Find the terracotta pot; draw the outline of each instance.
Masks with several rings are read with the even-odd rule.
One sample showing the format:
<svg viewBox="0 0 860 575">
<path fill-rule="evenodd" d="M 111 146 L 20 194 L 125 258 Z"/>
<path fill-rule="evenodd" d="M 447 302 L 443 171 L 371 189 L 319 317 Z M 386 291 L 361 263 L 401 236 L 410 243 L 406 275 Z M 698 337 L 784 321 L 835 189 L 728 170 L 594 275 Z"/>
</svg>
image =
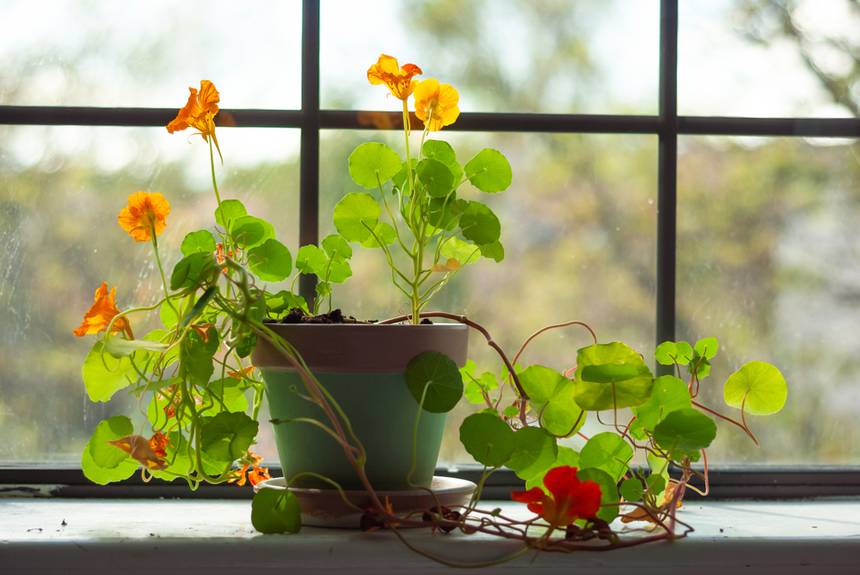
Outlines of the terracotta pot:
<svg viewBox="0 0 860 575">
<path fill-rule="evenodd" d="M 410 360 L 424 351 L 438 351 L 448 356 L 460 367 L 467 359 L 468 327 L 459 324 L 408 325 L 336 324 L 269 324 L 272 329 L 297 349 L 316 377 L 346 414 L 367 453 L 366 472 L 374 487 L 381 489 L 409 489 L 410 481 L 406 480 L 413 463 L 413 431 L 419 407 L 405 384 L 404 372 Z M 361 486 L 340 445 L 322 430 L 308 423 L 292 421 L 298 418 L 312 418 L 329 425 L 323 411 L 305 398 L 307 391 L 299 376 L 286 359 L 267 342 L 260 340 L 253 355 L 253 364 L 261 369 L 267 389 L 271 418 L 281 422 L 274 425 L 276 441 L 285 476 L 289 479 L 302 472 L 311 472 L 333 479 L 346 489 L 357 489 Z M 421 411 L 414 456 L 415 467 L 410 479 L 413 485 L 429 487 L 433 478 L 447 415 Z M 331 487 L 306 477 L 295 485 L 313 487 Z"/>
</svg>

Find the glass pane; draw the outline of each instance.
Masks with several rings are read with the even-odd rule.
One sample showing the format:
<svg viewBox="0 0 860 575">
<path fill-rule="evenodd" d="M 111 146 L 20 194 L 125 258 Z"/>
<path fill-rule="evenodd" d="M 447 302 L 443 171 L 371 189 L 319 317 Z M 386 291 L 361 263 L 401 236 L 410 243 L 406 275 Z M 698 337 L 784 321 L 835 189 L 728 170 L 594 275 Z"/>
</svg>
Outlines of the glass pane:
<svg viewBox="0 0 860 575">
<path fill-rule="evenodd" d="M 502 346 L 513 354 L 526 337 L 544 325 L 575 319 L 590 323 L 603 341 L 623 340 L 651 356 L 654 335 L 656 227 L 656 138 L 649 136 L 599 136 L 532 134 L 446 134 L 439 136 L 453 144 L 463 164 L 483 146 L 498 148 L 510 158 L 514 173 L 513 185 L 506 192 L 482 197 L 499 216 L 507 258 L 499 264 L 484 260 L 462 271 L 428 308 L 462 313 L 486 326 Z M 379 250 L 358 249 L 353 259 L 354 276 L 334 294 L 334 305 L 359 318 L 384 318 L 408 312 L 408 301 L 389 282 L 390 273 Z M 403 150 L 397 133 L 324 132 L 321 144 L 322 232 L 332 232 L 331 209 L 344 193 L 357 190 L 347 173 L 347 158 L 354 145 L 369 140 L 386 141 L 397 150 Z M 534 342 L 522 359 L 564 370 L 574 365 L 576 349 L 591 342 L 587 333 L 577 328 L 550 332 Z M 452 463 L 471 461 L 459 443 L 457 432 L 460 421 L 474 408 L 459 406 L 450 419 L 441 461 Z M 483 368 L 496 370 L 495 356 L 480 336 L 472 334 L 470 356 Z M 481 193 L 468 188 L 464 197 Z"/>
<path fill-rule="evenodd" d="M 122 308 L 156 302 L 161 284 L 149 244 L 134 243 L 116 223 L 117 212 L 125 205 L 127 195 L 137 190 L 160 191 L 173 205 L 159 241 L 168 271 L 179 258 L 178 246 L 186 233 L 211 224 L 215 202 L 210 183 L 208 150 L 204 144 L 181 135 L 170 136 L 161 128 L 0 127 L 0 269 L 0 438 L 0 463 L 14 461 L 79 461 L 81 449 L 99 420 L 130 406 L 120 393 L 109 405 L 89 403 L 80 376 L 81 363 L 92 344 L 92 337 L 78 338 L 71 334 L 92 302 L 93 291 L 104 281 L 117 288 L 117 303 Z M 226 165 L 217 168 L 222 198 L 241 198 L 251 213 L 262 214 L 276 225 L 281 240 L 294 250 L 298 240 L 298 131 L 263 129 L 220 129 L 219 138 Z M 263 437 L 262 453 L 274 455 L 270 439 Z"/>
<path fill-rule="evenodd" d="M 396 103 L 383 87 L 367 85 L 366 70 L 383 53 L 394 55 L 403 63 L 414 62 L 423 68 L 426 77 L 436 77 L 460 90 L 460 109 L 465 112 L 606 112 L 656 114 L 659 35 L 659 1 L 590 0 L 574 1 L 538 0 L 526 2 L 519 0 L 372 0 L 360 2 L 321 1 L 321 95 L 323 108 L 397 109 Z"/>
<path fill-rule="evenodd" d="M 110 107 L 180 107 L 186 102 L 188 86 L 198 87 L 200 78 L 212 80 L 221 92 L 223 108 L 300 108 L 301 0 L 257 0 L 250 2 L 219 0 L 120 2 L 109 0 L 55 0 L 48 4 L 26 0 L 4 0 L 0 5 L 0 104 L 105 106 Z"/>
<path fill-rule="evenodd" d="M 789 400 L 783 412 L 768 418 L 749 417 L 762 442 L 759 450 L 736 428 L 721 423 L 721 433 L 711 453 L 715 462 L 839 464 L 860 462 L 860 425 L 855 413 L 860 400 L 860 358 L 857 345 L 857 327 L 860 323 L 860 245 L 856 232 L 860 214 L 860 145 L 839 140 L 683 138 L 679 154 L 678 335 L 689 340 L 708 335 L 718 336 L 722 345 L 710 378 L 702 388 L 707 403 L 737 417 L 738 411 L 723 406 L 721 382 L 745 361 L 756 359 L 773 362 L 782 370 L 789 384 Z"/>
<path fill-rule="evenodd" d="M 787 116 L 827 117 L 860 116 L 860 43 L 857 32 L 860 28 L 860 10 L 854 0 L 800 0 L 791 2 L 764 0 L 713 0 L 709 2 L 680 2 L 679 55 L 679 112 L 683 114 L 774 117 Z"/>
</svg>

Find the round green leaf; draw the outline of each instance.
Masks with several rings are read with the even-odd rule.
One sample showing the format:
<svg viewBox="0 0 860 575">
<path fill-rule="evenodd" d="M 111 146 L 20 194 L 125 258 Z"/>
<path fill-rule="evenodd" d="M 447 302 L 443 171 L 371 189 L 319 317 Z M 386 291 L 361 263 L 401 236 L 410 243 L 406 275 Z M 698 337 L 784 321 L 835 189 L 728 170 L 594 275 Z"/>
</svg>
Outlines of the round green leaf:
<svg viewBox="0 0 860 575">
<path fill-rule="evenodd" d="M 310 244 L 301 247 L 298 252 L 296 260 L 296 266 L 299 271 L 304 274 L 322 276 L 328 264 L 329 259 L 323 250 L 316 245 Z"/>
<path fill-rule="evenodd" d="M 527 480 L 537 476 L 543 476 L 556 460 L 558 453 L 556 439 L 540 427 L 522 427 L 514 433 L 514 449 L 506 465 L 511 469 L 522 479 Z"/>
<path fill-rule="evenodd" d="M 360 145 L 350 154 L 348 162 L 350 175 L 355 183 L 367 189 L 374 189 L 388 181 L 400 171 L 402 162 L 398 154 L 385 144 L 374 142 L 369 142 Z"/>
<path fill-rule="evenodd" d="M 391 245 L 396 239 L 396 232 L 393 226 L 385 222 L 380 221 L 374 226 L 373 231 L 365 240 L 361 242 L 362 246 L 370 248 L 380 247 L 383 245 Z"/>
<path fill-rule="evenodd" d="M 495 214 L 486 206 L 478 202 L 469 202 L 460 217 L 460 228 L 464 237 L 477 245 L 490 244 L 499 240 L 501 231 L 501 226 L 499 221 Z"/>
<path fill-rule="evenodd" d="M 341 236 L 337 234 L 332 234 L 327 236 L 322 240 L 321 244 L 327 255 L 331 258 L 339 258 L 348 259 L 352 257 L 353 251 L 348 242 Z"/>
<path fill-rule="evenodd" d="M 617 517 L 619 509 L 618 505 L 619 501 L 617 482 L 604 470 L 597 468 L 578 469 L 577 476 L 580 481 L 594 481 L 599 485 L 601 492 L 601 507 L 597 514 L 597 517 L 609 523 Z"/>
<path fill-rule="evenodd" d="M 461 265 L 465 265 L 475 262 L 480 256 L 480 251 L 478 247 L 473 244 L 464 241 L 454 236 L 450 236 L 441 247 L 440 254 L 444 260 L 452 258 L 458 261 Z"/>
<path fill-rule="evenodd" d="M 206 253 L 210 254 L 214 252 L 216 248 L 216 240 L 208 230 L 200 230 L 188 233 L 183 240 L 181 246 L 182 255 L 187 256 L 193 253 Z"/>
<path fill-rule="evenodd" d="M 614 481 L 618 481 L 628 471 L 628 464 L 633 455 L 633 449 L 630 444 L 613 432 L 605 432 L 594 435 L 590 438 L 580 452 L 580 464 L 586 468 L 596 468 L 604 470 L 612 477 Z"/>
<path fill-rule="evenodd" d="M 529 397 L 530 404 L 538 416 L 541 426 L 555 436 L 566 437 L 577 431 L 585 422 L 585 415 L 575 400 L 575 385 L 570 379 L 552 369 L 538 365 L 532 365 L 518 374 L 520 382 Z"/>
<path fill-rule="evenodd" d="M 491 259 L 497 262 L 504 260 L 505 255 L 504 246 L 498 241 L 487 244 L 484 244 L 480 246 L 481 255 L 488 259 Z"/>
<path fill-rule="evenodd" d="M 263 243 L 268 239 L 275 237 L 275 230 L 271 223 L 256 217 L 248 215 L 244 215 L 232 221 L 230 228 L 230 235 L 237 244 L 245 249 L 249 249 Z"/>
<path fill-rule="evenodd" d="M 452 146 L 447 142 L 440 140 L 426 140 L 423 145 L 422 150 L 423 157 L 435 159 L 449 166 L 457 163 L 456 154 Z"/>
<path fill-rule="evenodd" d="M 558 452 L 555 461 L 547 468 L 550 469 L 561 466 L 579 467 L 579 453 L 571 448 L 560 445 L 557 445 Z M 544 473 L 534 476 L 526 481 L 526 489 L 530 489 L 534 487 L 540 487 L 543 483 Z"/>
<path fill-rule="evenodd" d="M 704 357 L 708 360 L 713 359 L 718 351 L 719 347 L 718 339 L 715 337 L 707 337 L 697 341 L 695 345 L 695 351 L 699 356 Z"/>
<path fill-rule="evenodd" d="M 666 341 L 657 346 L 655 353 L 655 358 L 661 365 L 687 365 L 693 358 L 693 349 L 688 342 L 683 341 L 679 342 Z"/>
<path fill-rule="evenodd" d="M 698 458 L 699 450 L 707 448 L 716 436 L 716 425 L 713 420 L 706 415 L 693 408 L 686 408 L 671 412 L 655 427 L 653 435 L 658 445 L 669 453 L 670 457 L 674 460 L 678 460 L 684 457 Z"/>
<path fill-rule="evenodd" d="M 442 413 L 450 411 L 459 401 L 463 393 L 463 383 L 461 374 L 454 361 L 444 354 L 432 351 L 428 351 L 415 356 L 407 366 L 405 374 L 405 381 L 411 393 L 416 400 L 427 411 L 435 413 Z"/>
<path fill-rule="evenodd" d="M 93 346 L 85 359 L 81 370 L 83 382 L 90 400 L 94 402 L 107 402 L 115 393 L 131 384 L 137 377 L 130 356 L 125 356 L 117 358 L 106 352 L 102 341 L 97 341 Z"/>
<path fill-rule="evenodd" d="M 510 186 L 512 179 L 512 173 L 510 164 L 503 154 L 496 150 L 487 148 L 481 151 L 464 166 L 465 175 L 474 186 L 483 192 L 492 193 L 503 191 Z"/>
<path fill-rule="evenodd" d="M 447 165 L 435 159 L 427 158 L 419 162 L 416 172 L 419 180 L 425 187 L 428 194 L 432 197 L 443 197 L 447 195 L 452 191 L 454 184 L 454 176 Z"/>
<path fill-rule="evenodd" d="M 456 197 L 455 193 L 445 197 L 431 198 L 427 205 L 427 221 L 436 228 L 448 230 L 453 230 L 457 225 L 460 217 L 462 213 L 468 205 L 467 201 Z"/>
<path fill-rule="evenodd" d="M 215 219 L 217 224 L 228 230 L 230 226 L 230 223 L 241 217 L 246 215 L 247 211 L 243 204 L 238 200 L 232 199 L 222 200 L 219 207 L 215 211 Z"/>
<path fill-rule="evenodd" d="M 325 276 L 326 281 L 334 283 L 342 283 L 352 276 L 352 270 L 348 261 L 342 258 L 332 259 Z"/>
<path fill-rule="evenodd" d="M 205 253 L 197 252 L 184 257 L 175 265 L 170 277 L 170 290 L 176 290 L 187 288 L 193 288 L 198 286 L 203 282 L 209 279 L 216 267 L 215 259 L 211 253 Z"/>
<path fill-rule="evenodd" d="M 102 485 L 125 480 L 132 476 L 138 470 L 138 463 L 133 459 L 128 457 L 121 463 L 117 466 L 112 468 L 105 468 L 100 466 L 93 461 L 89 448 L 85 447 L 82 453 L 81 464 L 82 471 L 87 479 L 96 484 Z"/>
<path fill-rule="evenodd" d="M 691 407 L 691 397 L 685 382 L 674 376 L 669 375 L 658 377 L 655 381 L 649 401 L 633 409 L 638 421 L 645 429 L 651 431 L 668 414 L 673 411 Z"/>
<path fill-rule="evenodd" d="M 614 342 L 607 344 L 595 344 L 579 349 L 577 353 L 576 392 L 576 403 L 585 410 L 604 410 L 642 405 L 649 398 L 653 384 L 653 376 L 640 354 L 623 343 Z"/>
<path fill-rule="evenodd" d="M 774 366 L 768 363 L 759 361 L 753 361 L 744 365 L 727 379 L 724 385 L 724 398 L 727 405 L 741 409 L 753 415 L 768 415 L 777 413 L 783 408 L 786 402 L 788 393 L 787 384 L 781 372 Z"/>
<path fill-rule="evenodd" d="M 296 497 L 291 491 L 264 488 L 255 494 L 252 503 L 251 519 L 253 527 L 262 534 L 299 533 L 301 526 L 301 511 Z"/>
<path fill-rule="evenodd" d="M 258 422 L 244 413 L 238 412 L 222 412 L 215 416 L 202 418 L 201 446 L 207 457 L 211 460 L 228 465 L 243 456 L 253 442 L 258 432 Z"/>
<path fill-rule="evenodd" d="M 508 461 L 514 449 L 514 431 L 494 413 L 482 412 L 466 417 L 460 427 L 460 440 L 466 450 L 477 462 L 489 467 L 500 467 Z"/>
<path fill-rule="evenodd" d="M 123 416 L 116 416 L 101 421 L 97 426 L 87 446 L 94 463 L 102 468 L 111 469 L 116 467 L 128 458 L 128 454 L 110 443 L 109 442 L 134 434 L 134 428 L 130 418 Z"/>
<path fill-rule="evenodd" d="M 292 257 L 288 248 L 276 239 L 268 239 L 263 243 L 249 250 L 247 254 L 249 267 L 253 273 L 262 280 L 275 282 L 282 281 L 288 277 L 292 270 Z"/>
<path fill-rule="evenodd" d="M 349 241 L 362 242 L 371 236 L 371 230 L 375 229 L 381 213 L 381 208 L 371 194 L 363 193 L 351 193 L 344 196 L 335 206 L 333 216 L 335 226 L 340 234 Z"/>
<path fill-rule="evenodd" d="M 620 492 L 623 498 L 627 501 L 639 501 L 642 497 L 644 493 L 644 488 L 641 481 L 637 478 L 629 478 L 623 481 L 620 486 Z"/>
</svg>

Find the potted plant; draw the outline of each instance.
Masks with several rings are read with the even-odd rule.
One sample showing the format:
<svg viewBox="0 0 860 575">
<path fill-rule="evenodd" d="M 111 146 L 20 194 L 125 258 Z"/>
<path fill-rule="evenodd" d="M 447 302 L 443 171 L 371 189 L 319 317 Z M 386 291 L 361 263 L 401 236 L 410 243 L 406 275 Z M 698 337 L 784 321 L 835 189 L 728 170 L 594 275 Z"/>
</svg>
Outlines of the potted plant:
<svg viewBox="0 0 860 575">
<path fill-rule="evenodd" d="M 125 479 L 140 469 L 145 477 L 185 480 L 193 490 L 203 482 L 257 485 L 251 516 L 255 527 L 264 533 L 297 532 L 311 492 L 354 512 L 366 530 L 428 527 L 441 532 L 486 533 L 523 542 L 515 557 L 530 549 L 564 551 L 618 548 L 685 536 L 675 513 L 688 489 L 707 491 L 707 449 L 716 436 L 715 417 L 732 423 L 756 441 L 745 416 L 777 413 L 785 403 L 788 388 L 780 371 L 765 362 L 749 362 L 724 382 L 725 402 L 741 412 L 737 420 L 701 403 L 697 395 L 719 345 L 715 338 L 659 344 L 654 357 L 672 373 L 655 377 L 640 353 L 620 342 L 600 343 L 592 327 L 575 320 L 538 329 L 512 356 L 502 349 L 483 326 L 461 315 L 424 309 L 458 271 L 482 258 L 503 260 L 500 221 L 486 205 L 461 193 L 461 185 L 476 188 L 470 197 L 501 192 L 511 184 L 511 166 L 500 152 L 487 148 L 461 166 L 451 145 L 428 137 L 458 118 L 456 90 L 433 79 L 417 81 L 421 68 L 384 55 L 367 71 L 370 84 L 384 84 L 403 105 L 404 157 L 382 143 L 362 143 L 350 155 L 348 168 L 354 183 L 368 191 L 346 194 L 333 211 L 336 233 L 323 239 L 320 246 L 302 246 L 294 260 L 269 223 L 249 213 L 238 199 L 221 199 L 216 178 L 218 91 L 204 80 L 167 128 L 171 132 L 193 127 L 208 145 L 216 205 L 214 230 L 191 231 L 181 243 L 182 257 L 167 276 L 157 244 L 171 207 L 158 193 L 135 192 L 117 220 L 135 241 L 151 244 L 163 284 L 163 296 L 155 305 L 118 310 L 115 291 L 102 284 L 76 335 L 99 335 L 81 370 L 90 399 L 104 402 L 123 389 L 146 403 L 147 433 L 139 433 L 129 417 L 119 415 L 100 422 L 81 456 L 84 473 L 97 484 Z M 378 250 L 389 266 L 392 281 L 409 303 L 409 312 L 380 322 L 361 322 L 335 311 L 320 314 L 321 301 L 331 302 L 331 285 L 349 278 L 353 245 Z M 459 439 L 483 470 L 476 488 L 452 498 L 431 482 L 447 413 L 463 398 L 481 407 L 460 425 Z M 568 371 L 520 363 L 523 352 L 541 333 L 570 327 L 583 328 L 592 342 L 579 349 Z M 478 507 L 484 481 L 502 466 L 511 469 L 526 485 L 511 498 L 526 504 L 531 516 L 513 517 Z M 258 431 L 260 406 L 267 395 L 287 484 L 276 488 L 252 447 Z M 467 358 L 467 330 L 478 331 L 499 357 L 499 369 L 483 371 Z M 297 272 L 317 276 L 315 303 L 287 290 L 269 290 L 267 284 L 293 278 Z M 645 521 L 653 526 L 646 536 L 623 537 L 611 524 L 620 516 L 622 522 Z M 138 338 L 134 334 L 137 315 L 156 312 L 163 326 Z M 414 153 L 408 101 L 424 126 Z M 580 430 L 588 417 L 605 426 L 605 431 L 587 437 Z M 398 507 L 389 494 L 419 493 Z M 646 467 L 632 465 L 636 451 L 645 457 Z"/>
</svg>

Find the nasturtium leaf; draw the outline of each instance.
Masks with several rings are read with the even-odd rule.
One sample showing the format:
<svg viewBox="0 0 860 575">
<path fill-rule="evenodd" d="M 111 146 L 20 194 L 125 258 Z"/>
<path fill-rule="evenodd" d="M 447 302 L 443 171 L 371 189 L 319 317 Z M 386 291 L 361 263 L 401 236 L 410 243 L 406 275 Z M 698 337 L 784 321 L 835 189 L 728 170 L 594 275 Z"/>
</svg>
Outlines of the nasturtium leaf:
<svg viewBox="0 0 860 575">
<path fill-rule="evenodd" d="M 577 475 L 580 481 L 594 481 L 599 485 L 601 492 L 601 507 L 597 514 L 597 517 L 609 523 L 617 517 L 619 509 L 618 504 L 620 500 L 619 498 L 617 482 L 604 470 L 597 468 L 585 468 L 578 470 Z"/>
<path fill-rule="evenodd" d="M 258 432 L 258 422 L 244 413 L 238 412 L 222 412 L 212 417 L 202 417 L 201 442 L 202 448 L 209 458 L 220 463 L 229 464 L 243 456 L 253 442 Z"/>
<path fill-rule="evenodd" d="M 501 192 L 510 186 L 512 179 L 512 173 L 510 164 L 503 154 L 496 150 L 487 148 L 482 150 L 464 166 L 465 175 L 474 186 L 483 192 L 492 193 Z"/>
<path fill-rule="evenodd" d="M 520 408 L 516 405 L 510 405 L 505 407 L 502 412 L 505 417 L 512 418 L 517 416 L 520 412 Z"/>
<path fill-rule="evenodd" d="M 431 158 L 439 161 L 447 165 L 455 164 L 457 162 L 455 150 L 453 148 L 449 143 L 441 140 L 426 140 L 423 145 L 422 149 L 422 153 L 425 158 Z"/>
<path fill-rule="evenodd" d="M 118 391 L 125 388 L 137 378 L 131 358 L 127 356 L 117 358 L 106 352 L 102 341 L 96 341 L 85 359 L 81 369 L 82 379 L 90 400 L 94 402 L 107 402 Z"/>
<path fill-rule="evenodd" d="M 251 519 L 253 527 L 259 532 L 265 534 L 298 533 L 301 528 L 301 512 L 296 495 L 287 490 L 280 490 L 264 488 L 255 494 L 252 503 Z"/>
<path fill-rule="evenodd" d="M 646 480 L 646 485 L 649 493 L 657 497 L 663 493 L 667 485 L 667 481 L 665 476 L 652 474 Z"/>
<path fill-rule="evenodd" d="M 355 183 L 366 189 L 374 189 L 384 184 L 399 172 L 401 168 L 402 161 L 399 155 L 387 145 L 376 142 L 367 142 L 356 147 L 350 155 L 348 161 L 350 175 Z"/>
<path fill-rule="evenodd" d="M 687 365 L 693 358 L 693 348 L 688 342 L 684 341 L 676 342 L 666 341 L 657 346 L 655 353 L 655 358 L 657 362 L 663 365 L 672 365 L 676 364 L 683 365 Z"/>
<path fill-rule="evenodd" d="M 580 452 L 580 465 L 585 468 L 598 468 L 604 470 L 616 481 L 620 480 L 627 471 L 629 462 L 633 456 L 633 448 L 621 436 L 611 432 L 604 432 L 595 435 L 590 438 Z"/>
<path fill-rule="evenodd" d="M 456 259 L 462 266 L 477 261 L 480 257 L 480 251 L 478 246 L 464 241 L 454 236 L 450 236 L 445 242 L 440 249 L 440 254 L 444 260 L 450 258 Z"/>
<path fill-rule="evenodd" d="M 669 413 L 678 409 L 691 408 L 691 397 L 687 386 L 684 381 L 674 376 L 667 375 L 658 377 L 655 381 L 650 398 L 643 404 L 633 409 L 638 421 L 644 429 L 651 431 Z"/>
<path fill-rule="evenodd" d="M 261 244 L 267 240 L 275 237 L 275 230 L 271 223 L 259 218 L 250 215 L 246 215 L 238 218 L 231 223 L 230 234 L 236 244 L 245 249 L 249 249 Z"/>
<path fill-rule="evenodd" d="M 288 248 L 276 239 L 269 239 L 261 244 L 249 250 L 247 254 L 249 267 L 256 276 L 265 281 L 278 282 L 286 279 L 292 271 L 292 257 Z"/>
<path fill-rule="evenodd" d="M 232 199 L 222 200 L 219 207 L 215 211 L 215 219 L 217 224 L 227 229 L 231 223 L 241 217 L 247 215 L 247 211 L 243 204 L 238 200 Z"/>
<path fill-rule="evenodd" d="M 698 459 L 700 449 L 707 448 L 716 436 L 716 425 L 710 417 L 693 408 L 685 408 L 671 412 L 655 427 L 653 436 L 660 448 L 668 452 L 672 460 L 679 460 L 686 456 L 694 460 Z"/>
<path fill-rule="evenodd" d="M 696 343 L 694 349 L 699 356 L 704 357 L 708 360 L 713 359 L 718 351 L 719 347 L 718 339 L 715 337 L 700 338 Z"/>
<path fill-rule="evenodd" d="M 620 492 L 622 497 L 627 501 L 639 501 L 642 497 L 644 493 L 644 487 L 640 479 L 633 477 L 623 481 L 620 486 Z"/>
<path fill-rule="evenodd" d="M 493 243 L 499 240 L 501 231 L 501 226 L 499 221 L 495 214 L 486 206 L 478 202 L 470 201 L 460 216 L 459 226 L 464 237 L 478 245 L 489 244 Z"/>
<path fill-rule="evenodd" d="M 134 427 L 130 419 L 124 416 L 115 416 L 99 422 L 87 446 L 94 463 L 100 467 L 110 469 L 117 467 L 128 458 L 128 454 L 108 442 L 134 434 Z"/>
<path fill-rule="evenodd" d="M 710 361 L 703 357 L 699 357 L 691 363 L 690 370 L 691 374 L 695 365 L 695 370 L 698 380 L 702 380 L 709 376 L 711 369 Z"/>
<path fill-rule="evenodd" d="M 181 244 L 181 252 L 185 257 L 193 253 L 213 253 L 216 248 L 216 244 L 215 239 L 208 230 L 198 230 L 187 234 Z"/>
<path fill-rule="evenodd" d="M 562 445 L 557 445 L 558 452 L 555 461 L 547 468 L 550 469 L 561 466 L 579 467 L 579 453 L 573 449 Z M 525 489 L 530 489 L 534 487 L 542 487 L 545 472 L 534 476 L 526 481 Z"/>
<path fill-rule="evenodd" d="M 454 176 L 447 165 L 435 159 L 427 158 L 420 161 L 417 166 L 416 172 L 418 179 L 431 197 L 444 197 L 452 191 L 454 186 Z"/>
<path fill-rule="evenodd" d="M 494 413 L 486 412 L 480 412 L 466 417 L 460 427 L 459 436 L 461 442 L 469 454 L 479 463 L 488 467 L 500 467 L 508 461 L 515 447 L 514 432 L 509 426 Z"/>
<path fill-rule="evenodd" d="M 460 370 L 464 383 L 464 396 L 470 403 L 477 404 L 485 404 L 484 394 L 492 391 L 498 388 L 499 384 L 495 376 L 490 372 L 484 372 L 478 375 L 476 365 L 472 360 L 468 360 L 465 366 Z"/>
<path fill-rule="evenodd" d="M 533 411 L 538 415 L 541 426 L 555 436 L 566 437 L 577 431 L 585 423 L 585 415 L 575 400 L 575 383 L 557 371 L 540 365 L 533 365 L 518 373 L 519 381 L 529 398 Z"/>
<path fill-rule="evenodd" d="M 330 296 L 332 292 L 330 283 L 322 281 L 318 281 L 315 287 L 316 296 L 321 299 Z"/>
<path fill-rule="evenodd" d="M 753 361 L 744 365 L 727 379 L 724 385 L 724 398 L 727 405 L 741 409 L 753 415 L 770 415 L 778 412 L 785 406 L 788 391 L 786 382 L 781 372 L 774 366 L 768 363 L 760 361 Z"/>
<path fill-rule="evenodd" d="M 348 261 L 342 258 L 332 259 L 327 271 L 327 281 L 334 283 L 342 283 L 352 276 L 352 270 Z"/>
<path fill-rule="evenodd" d="M 451 230 L 455 229 L 459 221 L 459 217 L 468 205 L 467 201 L 456 197 L 453 193 L 450 196 L 432 198 L 428 201 L 426 214 L 428 222 L 437 229 Z"/>
<path fill-rule="evenodd" d="M 211 381 L 205 389 L 204 405 L 209 407 L 200 413 L 207 416 L 216 415 L 221 412 L 245 412 L 248 408 L 248 402 L 244 390 L 245 383 L 238 379 L 230 377 Z"/>
<path fill-rule="evenodd" d="M 353 254 L 353 250 L 347 241 L 341 236 L 337 234 L 330 234 L 323 239 L 321 244 L 328 257 L 335 259 L 339 258 L 346 259 L 350 259 Z"/>
<path fill-rule="evenodd" d="M 333 214 L 334 224 L 338 231 L 346 240 L 354 242 L 362 242 L 371 237 L 371 230 L 375 229 L 381 213 L 381 209 L 378 203 L 369 193 L 348 193 L 335 206 Z"/>
<path fill-rule="evenodd" d="M 298 308 L 308 312 L 307 303 L 303 297 L 286 290 L 282 290 L 274 294 L 265 293 L 265 302 L 267 314 L 271 316 L 279 316 L 294 308 Z M 298 258 L 297 260 L 297 268 L 298 266 Z"/>
<path fill-rule="evenodd" d="M 459 401 L 463 393 L 463 381 L 459 370 L 453 360 L 444 354 L 433 351 L 428 351 L 415 356 L 408 364 L 405 373 L 405 382 L 416 401 L 427 411 L 435 413 L 442 413 L 450 411 Z"/>
<path fill-rule="evenodd" d="M 159 317 L 164 327 L 168 329 L 173 328 L 177 324 L 179 319 L 177 313 L 181 306 L 181 302 L 180 298 L 174 298 L 176 297 L 170 299 L 170 301 L 165 301 L 159 308 Z"/>
<path fill-rule="evenodd" d="M 190 330 L 185 336 L 180 345 L 180 364 L 179 375 L 190 380 L 194 385 L 205 386 L 208 382 L 214 371 L 213 357 L 218 349 L 219 345 L 219 332 L 213 327 L 209 327 L 205 339 L 197 330 Z"/>
<path fill-rule="evenodd" d="M 296 267 L 302 274 L 322 276 L 328 264 L 329 259 L 323 249 L 313 244 L 309 244 L 301 247 L 298 252 L 296 260 Z"/>
<path fill-rule="evenodd" d="M 379 221 L 373 228 L 373 230 L 367 238 L 361 242 L 362 246 L 370 248 L 375 248 L 380 247 L 383 245 L 387 246 L 393 244 L 396 239 L 396 232 L 393 226 L 385 222 Z"/>
<path fill-rule="evenodd" d="M 397 189 L 405 196 L 411 195 L 411 190 L 409 186 L 408 177 L 407 163 L 403 162 L 399 170 L 392 179 L 392 182 Z M 416 169 L 418 160 L 414 158 L 411 161 L 413 171 Z"/>
<path fill-rule="evenodd" d="M 514 449 L 506 465 L 511 469 L 522 479 L 527 480 L 539 475 L 543 476 L 556 460 L 558 453 L 556 439 L 540 427 L 523 427 L 514 432 Z"/>
<path fill-rule="evenodd" d="M 185 288 L 194 288 L 211 278 L 216 267 L 215 260 L 213 254 L 197 252 L 184 257 L 176 264 L 172 272 L 170 280 L 170 290 L 179 290 Z"/>
<path fill-rule="evenodd" d="M 604 410 L 642 405 L 649 398 L 653 384 L 653 376 L 642 358 L 635 350 L 620 342 L 604 344 L 595 344 L 579 349 L 577 353 L 576 392 L 576 402 L 583 410 Z"/>
<path fill-rule="evenodd" d="M 666 475 L 668 472 L 670 461 L 664 457 L 663 457 L 650 452 L 646 454 L 646 459 L 651 475 Z"/>
<path fill-rule="evenodd" d="M 504 246 L 498 241 L 481 245 L 480 248 L 481 255 L 488 259 L 491 259 L 497 262 L 504 260 L 505 255 Z"/>
<path fill-rule="evenodd" d="M 117 466 L 112 468 L 105 468 L 100 466 L 94 462 L 88 447 L 85 447 L 82 453 L 81 462 L 81 468 L 86 478 L 92 482 L 101 485 L 105 485 L 127 479 L 133 475 L 138 469 L 138 463 L 130 457 L 126 456 L 125 460 Z"/>
</svg>

